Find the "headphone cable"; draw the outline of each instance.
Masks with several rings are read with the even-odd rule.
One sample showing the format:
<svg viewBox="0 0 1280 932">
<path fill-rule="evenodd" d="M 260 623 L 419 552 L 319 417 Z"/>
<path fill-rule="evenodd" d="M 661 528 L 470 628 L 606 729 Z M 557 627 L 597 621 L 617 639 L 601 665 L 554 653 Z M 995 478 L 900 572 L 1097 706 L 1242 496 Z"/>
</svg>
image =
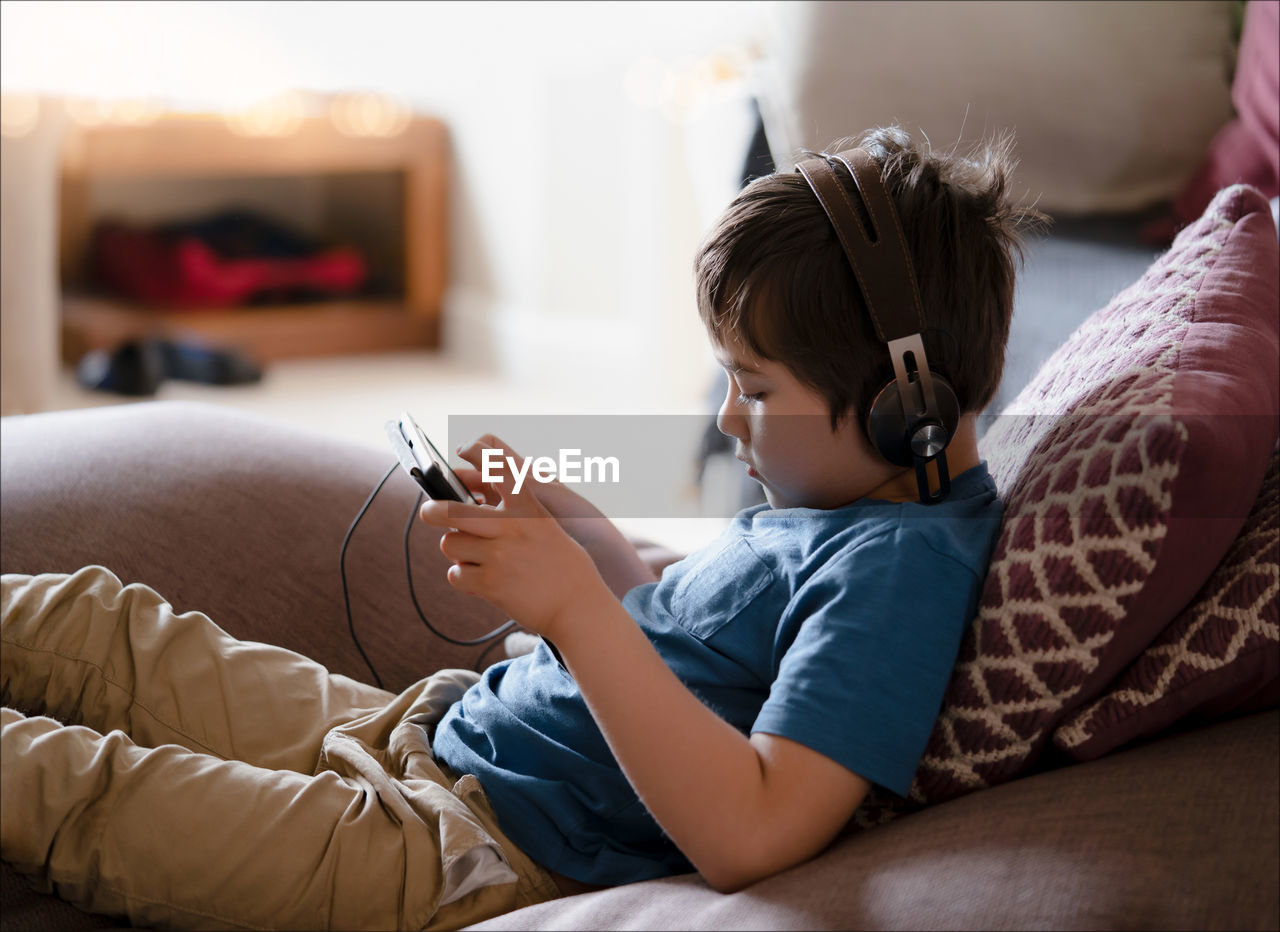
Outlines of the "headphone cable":
<svg viewBox="0 0 1280 932">
<path fill-rule="evenodd" d="M 444 641 L 459 646 L 472 646 L 479 645 L 506 633 L 518 625 L 514 620 L 509 620 L 487 633 L 476 638 L 466 639 L 455 638 L 439 630 L 431 623 L 423 612 L 417 598 L 413 580 L 410 553 L 410 535 L 416 519 L 418 510 L 424 500 L 424 493 L 420 491 L 413 509 L 405 526 L 403 540 L 407 580 L 412 603 L 420 619 L 428 630 Z"/>
<path fill-rule="evenodd" d="M 340 551 L 339 562 L 340 574 L 347 624 L 352 641 L 371 673 L 377 686 L 383 689 L 383 683 L 376 669 L 362 646 L 354 626 L 345 562 L 349 543 L 356 528 L 385 484 L 398 467 L 397 462 L 386 472 L 365 501 L 345 534 Z M 438 630 L 429 620 L 419 604 L 414 587 L 410 557 L 410 533 L 424 496 L 420 491 L 406 523 L 403 538 L 406 574 L 412 603 L 420 619 L 428 630 L 444 641 L 459 646 L 475 646 L 503 635 L 517 626 L 515 620 L 509 620 L 491 631 L 479 637 L 470 639 L 458 639 Z M 494 645 L 481 652 L 479 661 L 483 661 Z"/>
</svg>

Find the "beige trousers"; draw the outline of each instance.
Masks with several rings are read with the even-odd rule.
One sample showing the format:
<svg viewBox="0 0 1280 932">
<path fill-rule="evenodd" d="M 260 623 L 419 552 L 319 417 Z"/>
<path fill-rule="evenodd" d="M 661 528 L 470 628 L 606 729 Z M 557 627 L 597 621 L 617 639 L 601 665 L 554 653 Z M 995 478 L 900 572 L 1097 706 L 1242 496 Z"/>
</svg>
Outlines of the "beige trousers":
<svg viewBox="0 0 1280 932">
<path fill-rule="evenodd" d="M 445 773 L 430 753 L 429 729 L 476 678 L 470 671 L 441 671 L 397 696 L 336 674 L 290 650 L 233 639 L 201 613 L 177 614 L 154 590 L 140 584 L 125 586 L 103 567 L 89 566 L 71 575 L 3 576 L 0 633 L 0 778 L 0 857 L 41 885 L 89 911 L 125 915 L 139 925 L 193 928 L 419 929 L 453 928 L 559 895 L 552 878 L 502 834 L 476 778 Z"/>
</svg>

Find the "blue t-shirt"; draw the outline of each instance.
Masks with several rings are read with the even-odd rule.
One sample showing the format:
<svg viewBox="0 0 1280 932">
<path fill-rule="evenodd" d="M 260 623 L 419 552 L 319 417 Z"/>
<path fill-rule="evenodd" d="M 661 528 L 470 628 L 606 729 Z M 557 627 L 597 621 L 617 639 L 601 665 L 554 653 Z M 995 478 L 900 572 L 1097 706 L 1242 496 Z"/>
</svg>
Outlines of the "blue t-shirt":
<svg viewBox="0 0 1280 932">
<path fill-rule="evenodd" d="M 745 734 L 764 732 L 795 740 L 896 794 L 906 794 L 940 707 L 963 631 L 974 615 L 1002 510 L 984 463 L 955 478 L 947 501 L 931 506 L 864 499 L 834 510 L 749 508 L 712 544 L 664 570 L 661 580 L 632 588 L 622 602 L 680 680 L 715 712 Z M 542 865 L 583 882 L 612 885 L 690 871 L 692 867 L 648 813 L 616 762 L 569 673 L 543 644 L 532 653 L 494 666 L 447 712 L 435 731 L 434 753 L 456 772 L 477 774 L 509 838 Z M 668 762 L 698 780 L 699 763 L 691 760 Z"/>
</svg>

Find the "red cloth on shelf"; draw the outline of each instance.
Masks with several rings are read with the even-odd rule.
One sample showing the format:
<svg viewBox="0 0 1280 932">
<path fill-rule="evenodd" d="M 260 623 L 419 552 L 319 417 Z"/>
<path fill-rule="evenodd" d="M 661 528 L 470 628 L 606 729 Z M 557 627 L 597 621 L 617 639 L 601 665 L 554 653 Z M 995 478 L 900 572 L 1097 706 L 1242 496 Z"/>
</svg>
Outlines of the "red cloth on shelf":
<svg viewBox="0 0 1280 932">
<path fill-rule="evenodd" d="M 213 309 L 242 305 L 264 294 L 298 289 L 334 295 L 352 294 L 364 284 L 368 272 L 365 258 L 351 247 L 334 247 L 306 257 L 224 258 L 195 236 L 174 238 L 108 221 L 95 230 L 92 252 L 95 277 L 100 283 L 129 298 L 169 309 Z"/>
</svg>

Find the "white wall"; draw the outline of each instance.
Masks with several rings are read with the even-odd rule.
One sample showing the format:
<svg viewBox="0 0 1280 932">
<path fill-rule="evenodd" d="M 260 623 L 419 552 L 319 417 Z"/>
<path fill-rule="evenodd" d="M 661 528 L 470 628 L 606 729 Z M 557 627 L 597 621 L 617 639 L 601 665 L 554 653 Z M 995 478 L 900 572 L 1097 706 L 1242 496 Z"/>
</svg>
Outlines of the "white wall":
<svg viewBox="0 0 1280 932">
<path fill-rule="evenodd" d="M 648 60 L 677 66 L 745 41 L 768 15 L 768 2 L 609 2 L 51 3 L 4 2 L 1 64 L 4 89 L 162 97 L 189 106 L 236 106 L 287 88 L 332 91 L 370 89 L 402 97 L 417 109 L 441 117 L 451 128 L 456 174 L 453 191 L 454 264 L 447 339 L 453 352 L 467 360 L 493 362 L 519 378 L 569 382 L 618 379 L 618 390 L 673 403 L 697 397 L 705 390 L 709 369 L 692 301 L 690 259 L 713 207 L 728 198 L 746 147 L 742 96 L 730 87 L 699 123 L 676 123 L 627 94 L 627 78 L 662 72 L 657 66 L 636 70 Z"/>
</svg>

